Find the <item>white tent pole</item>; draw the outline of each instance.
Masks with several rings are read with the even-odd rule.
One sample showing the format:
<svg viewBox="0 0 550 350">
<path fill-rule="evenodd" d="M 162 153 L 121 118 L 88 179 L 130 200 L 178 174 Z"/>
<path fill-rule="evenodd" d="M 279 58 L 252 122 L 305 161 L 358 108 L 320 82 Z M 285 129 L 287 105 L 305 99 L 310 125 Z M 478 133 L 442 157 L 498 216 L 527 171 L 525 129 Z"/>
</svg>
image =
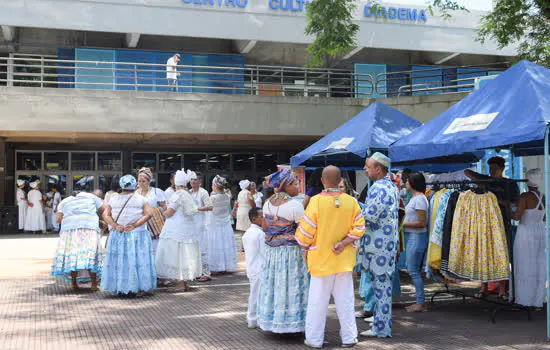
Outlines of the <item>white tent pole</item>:
<svg viewBox="0 0 550 350">
<path fill-rule="evenodd" d="M 550 305 L 550 289 L 548 283 L 550 280 L 550 197 L 549 193 L 550 185 L 549 153 L 549 142 L 550 124 L 546 126 L 544 150 L 545 176 L 545 202 L 546 224 L 546 266 L 547 270 L 546 278 L 546 282 L 547 318 L 547 340 L 550 340 Z"/>
</svg>

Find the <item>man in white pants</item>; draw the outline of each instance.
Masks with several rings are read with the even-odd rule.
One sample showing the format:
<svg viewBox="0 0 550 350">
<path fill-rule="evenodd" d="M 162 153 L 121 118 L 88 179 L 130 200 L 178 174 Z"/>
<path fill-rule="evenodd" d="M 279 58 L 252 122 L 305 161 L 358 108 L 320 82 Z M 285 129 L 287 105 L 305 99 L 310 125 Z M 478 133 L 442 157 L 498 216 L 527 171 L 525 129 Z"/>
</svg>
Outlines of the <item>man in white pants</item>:
<svg viewBox="0 0 550 350">
<path fill-rule="evenodd" d="M 249 212 L 249 218 L 252 224 L 242 237 L 242 241 L 245 252 L 246 266 L 246 271 L 250 284 L 250 292 L 247 316 L 248 326 L 251 329 L 258 328 L 257 317 L 257 311 L 260 282 L 260 274 L 262 270 L 262 266 L 265 261 L 265 234 L 261 228 L 263 217 L 262 209 L 252 208 Z"/>
<path fill-rule="evenodd" d="M 357 327 L 355 319 L 354 300 L 354 291 L 352 273 L 356 260 L 356 250 L 351 244 L 361 238 L 365 231 L 365 225 L 360 206 L 355 199 L 339 190 L 338 186 L 341 180 L 341 172 L 337 167 L 329 166 L 323 170 L 322 180 L 325 190 L 320 194 L 312 197 L 295 236 L 299 245 L 307 251 L 308 268 L 311 275 L 306 322 L 306 336 L 305 345 L 314 348 L 321 348 L 324 341 L 324 335 L 328 305 L 332 294 L 334 299 L 341 328 L 342 347 L 353 347 L 357 342 Z"/>
<path fill-rule="evenodd" d="M 194 172 L 191 172 L 191 182 L 190 180 L 191 188 L 190 193 L 198 208 L 198 213 L 195 220 L 197 226 L 201 252 L 202 274 L 199 280 L 201 282 L 207 282 L 211 280 L 211 274 L 208 262 L 208 247 L 206 213 L 207 212 L 212 210 L 212 206 L 208 192 L 203 188 L 201 187 L 202 183 L 202 176 L 198 175 Z"/>
</svg>

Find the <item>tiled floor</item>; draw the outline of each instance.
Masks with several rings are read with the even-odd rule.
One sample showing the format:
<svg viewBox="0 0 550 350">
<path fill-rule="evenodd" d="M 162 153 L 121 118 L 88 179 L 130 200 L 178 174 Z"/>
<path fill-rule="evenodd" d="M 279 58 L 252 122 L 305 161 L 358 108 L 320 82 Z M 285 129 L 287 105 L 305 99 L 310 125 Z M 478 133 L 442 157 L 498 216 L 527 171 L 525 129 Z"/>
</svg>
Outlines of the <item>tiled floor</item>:
<svg viewBox="0 0 550 350">
<path fill-rule="evenodd" d="M 245 349 L 270 349 L 303 348 L 303 336 L 280 336 L 247 329 L 245 320 L 248 286 L 242 263 L 238 272 L 218 277 L 209 284 L 196 285 L 194 291 L 181 294 L 170 294 L 160 291 L 153 296 L 139 299 L 122 299 L 103 293 L 91 293 L 85 290 L 74 294 L 66 284 L 47 275 L 57 240 L 55 235 L 41 236 L 0 236 L 0 349 Z M 491 308 L 489 304 L 471 300 L 464 304 L 459 300 L 445 300 L 434 304 L 426 314 L 406 314 L 402 308 L 411 301 L 411 285 L 403 285 L 404 296 L 394 302 L 394 338 L 385 340 L 360 339 L 358 349 L 550 349 L 550 344 L 546 342 L 546 318 L 544 312 L 533 312 L 533 321 L 527 321 L 526 313 L 508 312 L 499 314 L 496 324 L 489 322 Z M 330 306 L 326 334 L 327 348 L 337 348 L 339 343 L 338 324 L 334 308 Z M 366 330 L 367 323 L 358 319 L 359 330 Z M 437 285 L 429 285 L 428 290 L 437 289 Z"/>
</svg>

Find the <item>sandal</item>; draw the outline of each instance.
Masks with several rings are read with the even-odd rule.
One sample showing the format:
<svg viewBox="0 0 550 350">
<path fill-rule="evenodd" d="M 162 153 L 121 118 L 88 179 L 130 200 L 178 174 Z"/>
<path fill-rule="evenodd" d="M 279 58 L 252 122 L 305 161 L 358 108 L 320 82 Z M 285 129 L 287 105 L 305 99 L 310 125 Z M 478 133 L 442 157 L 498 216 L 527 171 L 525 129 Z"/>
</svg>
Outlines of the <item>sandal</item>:
<svg viewBox="0 0 550 350">
<path fill-rule="evenodd" d="M 95 287 L 91 287 L 90 289 L 92 292 L 96 292 L 100 291 L 100 288 L 96 286 Z"/>
<path fill-rule="evenodd" d="M 208 282 L 213 280 L 211 278 L 206 276 L 203 276 L 199 278 L 198 281 L 201 282 Z"/>
<path fill-rule="evenodd" d="M 498 296 L 498 298 L 502 299 L 504 301 L 509 301 L 509 298 L 507 294 L 505 293 L 500 293 Z"/>
<path fill-rule="evenodd" d="M 79 285 L 72 285 L 71 288 L 72 291 L 78 291 L 81 289 L 77 286 Z"/>
<path fill-rule="evenodd" d="M 405 308 L 406 312 L 412 313 L 414 312 L 419 313 L 423 313 L 428 311 L 427 307 L 424 305 L 417 304 L 413 304 Z"/>
</svg>

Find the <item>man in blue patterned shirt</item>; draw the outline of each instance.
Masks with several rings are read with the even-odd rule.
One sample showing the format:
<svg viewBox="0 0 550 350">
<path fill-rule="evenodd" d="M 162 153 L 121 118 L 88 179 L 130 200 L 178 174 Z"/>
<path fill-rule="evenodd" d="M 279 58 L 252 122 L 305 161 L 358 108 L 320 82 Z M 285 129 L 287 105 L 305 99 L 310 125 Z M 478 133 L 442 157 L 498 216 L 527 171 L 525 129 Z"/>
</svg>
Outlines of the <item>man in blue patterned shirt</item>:
<svg viewBox="0 0 550 350">
<path fill-rule="evenodd" d="M 363 213 L 366 225 L 366 231 L 360 248 L 361 272 L 367 274 L 373 284 L 376 302 L 372 329 L 361 333 L 362 336 L 383 338 L 391 337 L 392 317 L 392 276 L 395 270 L 395 262 L 398 249 L 399 194 L 397 188 L 391 180 L 389 173 L 391 162 L 389 158 L 378 152 L 366 160 L 365 170 L 370 180 L 374 181 L 368 192 Z"/>
</svg>

